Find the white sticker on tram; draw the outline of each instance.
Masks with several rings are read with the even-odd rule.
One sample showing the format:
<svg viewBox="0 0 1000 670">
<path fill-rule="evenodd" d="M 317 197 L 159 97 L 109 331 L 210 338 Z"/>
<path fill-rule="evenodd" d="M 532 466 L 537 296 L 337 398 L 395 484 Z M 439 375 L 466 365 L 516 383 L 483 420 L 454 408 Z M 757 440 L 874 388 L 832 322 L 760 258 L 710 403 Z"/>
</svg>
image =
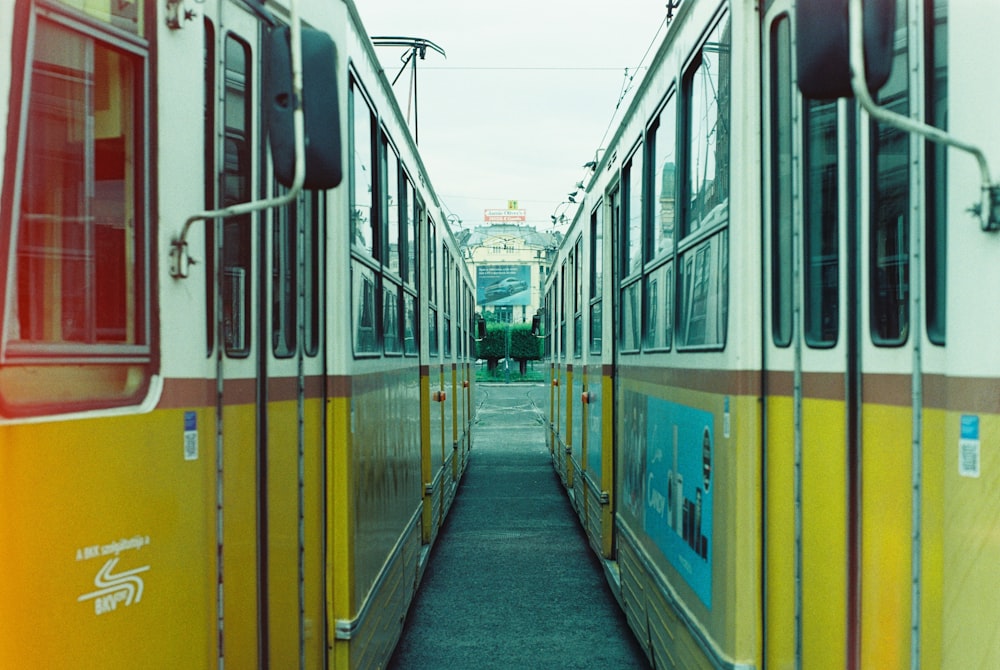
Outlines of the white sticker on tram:
<svg viewBox="0 0 1000 670">
<path fill-rule="evenodd" d="M 962 415 L 960 422 L 959 457 L 959 475 L 965 477 L 978 478 L 980 474 L 980 439 L 979 416 Z"/>
</svg>

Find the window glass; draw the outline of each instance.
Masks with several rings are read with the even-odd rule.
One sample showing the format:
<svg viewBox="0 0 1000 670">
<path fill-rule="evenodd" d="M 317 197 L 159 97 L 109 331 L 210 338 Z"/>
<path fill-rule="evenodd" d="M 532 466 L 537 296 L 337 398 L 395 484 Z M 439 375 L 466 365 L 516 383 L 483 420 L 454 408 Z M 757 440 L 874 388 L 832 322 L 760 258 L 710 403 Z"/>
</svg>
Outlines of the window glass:
<svg viewBox="0 0 1000 670">
<path fill-rule="evenodd" d="M 12 344 L 45 345 L 48 350 L 64 350 L 81 345 L 113 345 L 120 350 L 148 344 L 145 308 L 147 289 L 143 260 L 146 237 L 140 188 L 141 143 L 137 134 L 136 103 L 142 66 L 136 58 L 44 20 L 39 20 L 32 69 L 16 257 L 16 300 L 7 316 L 7 337 Z"/>
<path fill-rule="evenodd" d="M 438 310 L 435 308 L 430 308 L 429 313 L 428 333 L 429 341 L 429 353 L 432 358 L 436 358 L 439 354 L 438 321 Z"/>
<path fill-rule="evenodd" d="M 678 346 L 689 348 L 719 348 L 725 345 L 728 311 L 728 231 L 730 100 L 730 21 L 728 14 L 711 32 L 684 80 L 686 176 L 684 231 L 687 236 L 697 233 L 711 236 L 687 243 L 678 261 Z"/>
<path fill-rule="evenodd" d="M 591 214 L 590 233 L 591 241 L 590 298 L 598 298 L 602 295 L 603 286 L 603 204 L 599 203 Z"/>
<path fill-rule="evenodd" d="M 870 234 L 870 324 L 873 342 L 880 345 L 900 345 L 906 341 L 909 328 L 909 134 L 890 125 L 872 122 L 870 126 L 871 138 L 872 202 Z M 877 96 L 880 104 L 904 116 L 909 116 L 906 3 L 897 3 L 896 50 L 889 79 Z"/>
<path fill-rule="evenodd" d="M 416 297 L 408 292 L 404 294 L 404 353 L 408 356 L 416 356 L 419 352 L 417 338 L 418 327 L 416 315 Z"/>
<path fill-rule="evenodd" d="M 679 315 L 679 346 L 692 347 L 717 347 L 725 344 L 728 299 L 727 290 L 728 264 L 728 233 L 724 231 L 705 240 L 681 257 L 681 307 Z"/>
<path fill-rule="evenodd" d="M 355 353 L 377 353 L 379 344 L 376 320 L 377 311 L 376 300 L 378 295 L 376 287 L 376 272 L 360 262 L 353 262 L 353 270 L 352 287 L 354 312 L 353 316 L 354 330 L 354 343 Z"/>
<path fill-rule="evenodd" d="M 728 15 L 710 34 L 686 80 L 686 106 L 687 155 L 685 235 L 726 222 L 728 218 L 730 107 L 730 38 Z"/>
<path fill-rule="evenodd" d="M 355 83 L 350 90 L 351 154 L 353 158 L 351 162 L 351 202 L 353 242 L 354 248 L 374 258 L 375 250 L 373 211 L 374 200 L 373 185 L 373 175 L 374 165 L 372 149 L 372 112 L 367 102 Z"/>
<path fill-rule="evenodd" d="M 251 80 L 249 50 L 245 43 L 230 34 L 225 40 L 225 85 L 224 108 L 225 130 L 222 183 L 222 205 L 226 207 L 252 200 L 251 183 L 252 139 L 249 134 L 252 93 L 248 86 Z M 252 237 L 251 214 L 224 218 L 222 247 L 223 285 L 221 296 L 223 312 L 223 340 L 227 354 L 234 357 L 247 356 L 250 346 L 250 303 Z"/>
<path fill-rule="evenodd" d="M 437 255 L 436 234 L 434 222 L 428 218 L 428 250 L 427 255 L 428 263 L 429 301 L 433 304 L 437 304 L 438 300 L 437 289 Z"/>
<path fill-rule="evenodd" d="M 928 247 L 927 260 L 927 333 L 931 342 L 942 345 L 946 342 L 947 244 L 947 148 L 929 141 L 926 146 L 931 175 L 928 184 L 927 228 L 926 237 Z M 947 24 L 948 4 L 946 0 L 936 0 L 927 4 L 927 11 L 933 14 L 927 22 L 929 28 L 927 56 L 929 124 L 941 129 L 947 129 L 947 105 L 948 83 L 947 50 Z"/>
<path fill-rule="evenodd" d="M 625 255 L 623 262 L 626 276 L 633 276 L 641 271 L 642 263 L 642 151 L 636 151 L 629 162 L 624 166 L 622 179 L 624 191 L 623 197 L 624 201 L 623 215 L 625 219 L 622 223 L 623 251 Z"/>
<path fill-rule="evenodd" d="M 383 150 L 385 158 L 385 176 L 382 203 L 384 212 L 386 248 L 387 257 L 384 265 L 392 273 L 398 275 L 400 271 L 400 215 L 399 162 L 395 150 L 383 136 Z"/>
<path fill-rule="evenodd" d="M 790 28 L 788 16 L 783 16 L 772 26 L 771 45 L 770 181 L 771 311 L 771 328 L 773 341 L 776 346 L 787 346 L 791 344 L 793 333 L 793 252 L 793 209 L 792 188 L 793 174 L 792 131 L 793 127 Z"/>
<path fill-rule="evenodd" d="M 805 339 L 808 345 L 816 347 L 830 347 L 836 344 L 838 335 L 839 301 L 838 178 L 837 105 L 835 101 L 807 101 L 804 116 L 805 152 L 805 209 L 804 232 L 805 259 L 804 296 Z"/>
<path fill-rule="evenodd" d="M 403 223 L 405 235 L 405 255 L 406 261 L 404 269 L 404 281 L 411 286 L 415 285 L 417 278 L 417 238 L 416 234 L 418 217 L 418 210 L 413 188 L 408 178 L 404 176 L 404 190 L 405 198 L 403 204 L 404 219 Z"/>
<path fill-rule="evenodd" d="M 637 352 L 640 347 L 642 325 L 641 320 L 640 281 L 637 280 L 622 288 L 621 313 L 621 347 L 623 352 Z"/>
<path fill-rule="evenodd" d="M 654 158 L 649 169 L 652 175 L 651 185 L 655 200 L 649 204 L 653 207 L 649 258 L 661 258 L 673 251 L 676 202 L 676 101 L 673 95 L 667 102 L 660 114 L 653 135 L 651 154 Z"/>
<path fill-rule="evenodd" d="M 645 292 L 646 300 L 645 310 L 646 318 L 644 345 L 645 349 L 668 349 L 672 342 L 672 307 L 673 285 L 673 263 L 666 263 L 658 267 L 647 275 Z"/>
<path fill-rule="evenodd" d="M 596 301 L 591 305 L 590 316 L 590 353 L 600 354 L 602 350 L 602 301 Z"/>
<path fill-rule="evenodd" d="M 399 313 L 400 305 L 399 300 L 400 288 L 395 284 L 389 281 L 385 281 L 383 295 L 383 319 L 382 317 L 384 350 L 388 354 L 397 354 L 402 352 L 402 345 L 400 329 L 401 324 Z"/>
</svg>

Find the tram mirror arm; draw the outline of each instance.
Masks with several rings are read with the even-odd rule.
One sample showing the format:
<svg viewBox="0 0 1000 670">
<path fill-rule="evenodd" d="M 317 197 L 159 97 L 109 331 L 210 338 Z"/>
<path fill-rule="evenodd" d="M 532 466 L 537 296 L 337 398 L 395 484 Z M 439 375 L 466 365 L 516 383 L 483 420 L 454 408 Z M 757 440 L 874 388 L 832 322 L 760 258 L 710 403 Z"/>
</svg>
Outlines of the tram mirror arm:
<svg viewBox="0 0 1000 670">
<path fill-rule="evenodd" d="M 186 220 L 179 236 L 172 240 L 170 254 L 170 276 L 176 279 L 186 278 L 196 260 L 191 257 L 188 249 L 187 236 L 194 222 L 232 217 L 283 206 L 293 201 L 303 188 L 326 189 L 336 187 L 342 179 L 339 103 L 337 93 L 336 49 L 330 36 L 321 31 L 302 28 L 298 15 L 298 0 L 290 2 L 290 25 L 270 28 L 263 71 L 265 75 L 266 117 L 276 179 L 289 189 L 282 195 L 197 213 Z M 307 139 L 307 129 L 314 131 Z"/>
<path fill-rule="evenodd" d="M 859 73 L 864 71 L 865 61 L 863 35 L 864 27 L 862 11 L 862 0 L 850 0 L 849 21 L 851 85 L 855 96 L 868 113 L 876 120 L 924 137 L 933 142 L 950 146 L 970 154 L 976 159 L 980 171 L 982 187 L 981 201 L 972 205 L 968 211 L 980 219 L 980 226 L 983 231 L 992 232 L 1000 230 L 1000 185 L 991 182 L 989 168 L 984 154 L 979 147 L 961 140 L 940 129 L 899 114 L 877 105 L 872 98 L 866 85 Z"/>
<path fill-rule="evenodd" d="M 797 0 L 796 51 L 799 90 L 805 98 L 830 99 L 853 96 L 874 120 L 923 137 L 928 140 L 967 152 L 977 160 L 981 176 L 981 199 L 968 210 L 979 219 L 983 231 L 1000 231 L 1000 185 L 992 182 L 985 156 L 980 148 L 956 138 L 940 129 L 891 111 L 878 105 L 872 97 L 871 91 L 878 91 L 888 79 L 891 72 L 895 26 L 896 0 Z"/>
</svg>

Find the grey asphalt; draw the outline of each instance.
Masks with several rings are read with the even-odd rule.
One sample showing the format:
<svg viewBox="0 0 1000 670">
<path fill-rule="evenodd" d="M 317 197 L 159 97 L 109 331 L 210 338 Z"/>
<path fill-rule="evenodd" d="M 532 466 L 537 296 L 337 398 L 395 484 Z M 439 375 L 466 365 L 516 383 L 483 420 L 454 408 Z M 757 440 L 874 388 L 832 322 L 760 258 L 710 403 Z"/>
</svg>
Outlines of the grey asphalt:
<svg viewBox="0 0 1000 670">
<path fill-rule="evenodd" d="M 646 668 L 650 667 L 631 632 L 553 468 L 545 442 L 544 413 L 549 401 L 549 388 L 543 384 L 480 384 L 476 388 L 477 411 L 470 464 L 450 513 L 432 551 L 427 568 L 389 667 L 395 670 L 576 668 L 603 669 Z"/>
</svg>

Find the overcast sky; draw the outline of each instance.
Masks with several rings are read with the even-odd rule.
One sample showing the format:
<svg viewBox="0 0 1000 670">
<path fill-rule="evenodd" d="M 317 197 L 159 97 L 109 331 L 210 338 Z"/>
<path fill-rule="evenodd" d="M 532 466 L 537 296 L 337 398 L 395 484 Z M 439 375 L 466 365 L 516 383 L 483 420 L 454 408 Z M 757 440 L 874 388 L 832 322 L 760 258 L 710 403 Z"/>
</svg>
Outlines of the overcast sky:
<svg viewBox="0 0 1000 670">
<path fill-rule="evenodd" d="M 418 62 L 419 146 L 431 180 L 448 210 L 461 218 L 465 227 L 483 225 L 483 209 L 506 208 L 509 199 L 526 211 L 528 225 L 549 229 L 553 211 L 573 213 L 560 204 L 587 173 L 582 164 L 593 159 L 612 120 L 617 123 L 616 105 L 627 85 L 626 70 L 635 88 L 662 34 L 666 0 L 617 0 L 613 3 L 579 3 L 550 0 L 506 0 L 486 3 L 473 0 L 355 0 L 368 35 L 419 37 L 432 41 L 446 51 L 446 58 L 428 49 L 426 59 Z M 404 48 L 377 47 L 390 82 L 399 71 Z M 409 100 L 410 70 L 400 76 L 395 87 L 404 115 L 411 106 Z"/>
</svg>

